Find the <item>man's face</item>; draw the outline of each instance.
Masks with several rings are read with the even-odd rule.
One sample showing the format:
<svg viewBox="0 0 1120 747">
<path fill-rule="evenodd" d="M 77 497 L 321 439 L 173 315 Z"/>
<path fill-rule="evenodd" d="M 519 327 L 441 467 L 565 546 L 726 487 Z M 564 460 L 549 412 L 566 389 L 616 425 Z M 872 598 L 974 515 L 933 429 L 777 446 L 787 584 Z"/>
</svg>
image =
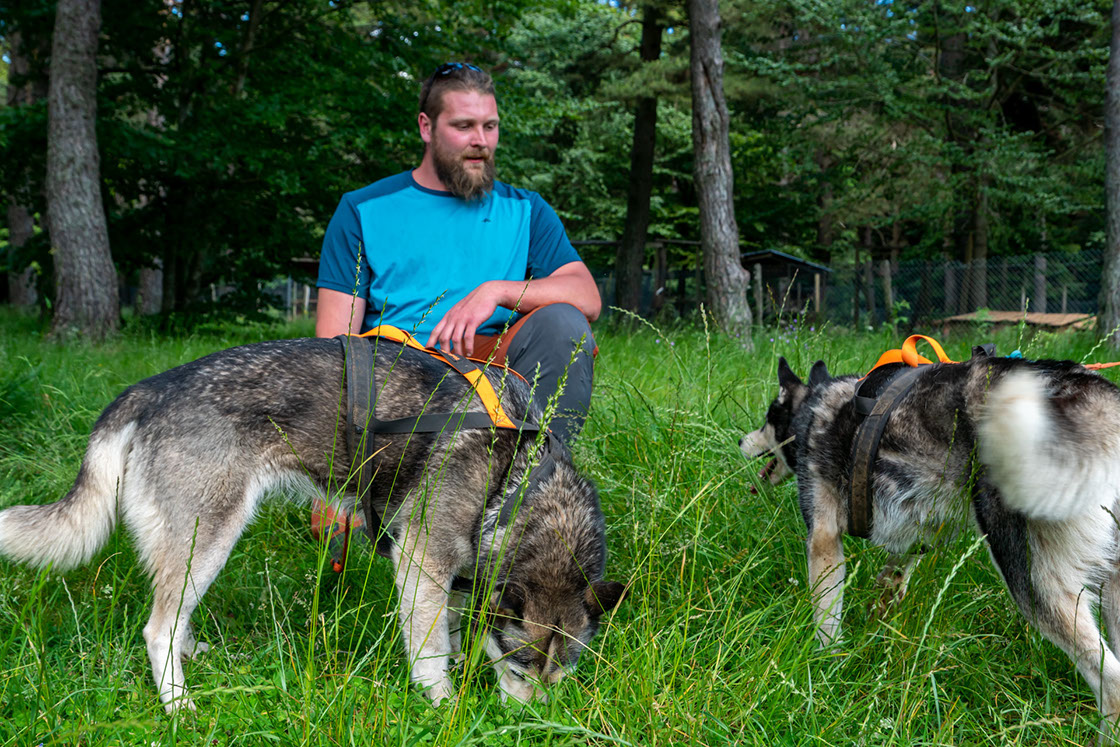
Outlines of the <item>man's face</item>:
<svg viewBox="0 0 1120 747">
<path fill-rule="evenodd" d="M 443 109 L 433 126 L 425 115 L 421 114 L 421 137 L 428 144 L 437 175 L 445 187 L 454 194 L 467 200 L 482 199 L 492 190 L 495 172 L 494 155 L 499 135 L 499 122 L 496 101 L 493 96 L 472 91 L 448 91 L 443 94 Z"/>
</svg>

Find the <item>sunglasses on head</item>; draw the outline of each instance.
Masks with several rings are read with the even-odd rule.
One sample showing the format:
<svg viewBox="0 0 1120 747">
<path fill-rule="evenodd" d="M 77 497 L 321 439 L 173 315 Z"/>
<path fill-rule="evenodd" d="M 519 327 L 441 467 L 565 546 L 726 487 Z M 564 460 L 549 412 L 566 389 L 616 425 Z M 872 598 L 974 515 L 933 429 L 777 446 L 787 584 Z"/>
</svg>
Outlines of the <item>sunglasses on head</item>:
<svg viewBox="0 0 1120 747">
<path fill-rule="evenodd" d="M 447 75 L 456 70 L 465 68 L 473 71 L 482 72 L 481 68 L 469 63 L 459 62 L 452 62 L 450 63 L 444 63 L 439 66 L 433 75 L 433 77 Z"/>
<path fill-rule="evenodd" d="M 450 62 L 441 64 L 431 76 L 429 80 L 433 82 L 437 78 L 449 75 L 459 70 L 465 69 L 479 72 L 483 72 L 480 68 L 472 64 L 463 62 Z M 431 86 L 429 82 L 428 89 L 420 103 L 420 111 L 423 112 L 425 108 Z"/>
</svg>

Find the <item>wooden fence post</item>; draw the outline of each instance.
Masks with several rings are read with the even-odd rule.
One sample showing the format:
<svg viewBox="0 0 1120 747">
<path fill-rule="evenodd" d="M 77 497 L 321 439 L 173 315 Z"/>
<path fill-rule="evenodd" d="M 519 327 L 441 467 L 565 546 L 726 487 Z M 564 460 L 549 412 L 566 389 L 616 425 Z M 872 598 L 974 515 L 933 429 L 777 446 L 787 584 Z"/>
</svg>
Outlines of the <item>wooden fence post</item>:
<svg viewBox="0 0 1120 747">
<path fill-rule="evenodd" d="M 764 299 L 763 290 L 762 267 L 760 263 L 755 263 L 752 270 L 754 274 L 754 288 L 756 308 L 756 323 L 760 325 L 763 323 L 763 319 Z"/>
</svg>

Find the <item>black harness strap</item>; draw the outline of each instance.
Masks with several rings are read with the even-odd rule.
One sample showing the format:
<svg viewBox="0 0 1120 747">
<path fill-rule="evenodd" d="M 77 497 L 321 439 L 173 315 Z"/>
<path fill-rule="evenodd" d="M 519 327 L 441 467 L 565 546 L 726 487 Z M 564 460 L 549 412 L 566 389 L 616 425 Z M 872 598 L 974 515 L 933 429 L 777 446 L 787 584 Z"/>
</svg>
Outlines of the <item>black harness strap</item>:
<svg viewBox="0 0 1120 747">
<path fill-rule="evenodd" d="M 858 427 L 853 444 L 851 487 L 849 499 L 849 534 L 864 538 L 870 538 L 872 523 L 872 475 L 881 438 L 892 412 L 917 381 L 923 367 L 903 368 L 893 376 L 880 394 L 875 397 L 862 395 L 862 385 L 853 399 L 856 413 L 864 418 Z"/>
<path fill-rule="evenodd" d="M 354 475 L 356 482 L 355 491 L 359 497 L 364 496 L 372 483 L 373 471 L 372 458 L 372 441 L 366 428 L 372 415 L 370 404 L 373 400 L 373 380 L 374 354 L 369 342 L 346 336 L 339 336 L 345 358 L 345 380 L 347 392 L 347 427 L 346 434 L 348 450 L 351 458 L 352 471 L 356 467 Z M 375 517 L 377 512 L 371 508 Z"/>
<path fill-rule="evenodd" d="M 356 494 L 366 507 L 370 532 L 376 532 L 378 554 L 388 556 L 391 545 L 383 518 L 374 506 L 372 496 L 368 496 L 374 477 L 374 434 L 453 433 L 460 430 L 479 430 L 498 429 L 494 418 L 487 412 L 426 413 L 416 416 L 382 421 L 375 416 L 374 376 L 375 355 L 370 338 L 344 335 L 338 337 L 344 349 L 347 396 L 347 444 L 356 481 Z M 554 449 L 565 447 L 548 430 L 539 462 L 532 468 L 525 491 L 508 490 L 499 515 L 498 526 L 505 526 L 512 517 L 516 507 L 555 471 Z M 443 354 L 442 360 L 470 381 L 473 376 L 485 375 L 472 360 L 450 354 Z M 520 434 L 540 432 L 540 426 L 529 421 L 508 417 L 515 429 L 503 428 L 498 430 L 515 430 Z M 512 461 L 503 482 L 508 482 Z"/>
<path fill-rule="evenodd" d="M 924 364 L 914 367 L 904 367 L 894 373 L 878 395 L 863 392 L 870 382 L 865 378 L 857 389 L 852 401 L 855 412 L 861 420 L 853 440 L 851 482 L 849 498 L 849 534 L 869 539 L 872 526 L 872 476 L 881 438 L 893 410 L 918 381 L 919 375 L 938 364 Z M 990 342 L 973 348 L 973 356 L 995 356 L 995 346 Z"/>
<path fill-rule="evenodd" d="M 442 433 L 449 433 L 459 430 L 487 429 L 494 426 L 493 421 L 486 412 L 466 412 L 464 413 L 432 413 L 392 420 L 382 421 L 371 415 L 368 424 L 368 431 L 377 434 Z M 525 430 L 537 430 L 535 426 L 530 426 Z"/>
<path fill-rule="evenodd" d="M 343 349 L 345 362 L 345 380 L 347 392 L 347 417 L 346 438 L 351 467 L 351 475 L 355 482 L 354 490 L 359 500 L 365 505 L 367 530 L 375 545 L 377 554 L 390 558 L 392 542 L 382 518 L 369 494 L 375 472 L 373 459 L 374 449 L 372 433 L 368 426 L 373 417 L 374 363 L 374 351 L 368 340 L 343 335 L 338 337 Z"/>
</svg>

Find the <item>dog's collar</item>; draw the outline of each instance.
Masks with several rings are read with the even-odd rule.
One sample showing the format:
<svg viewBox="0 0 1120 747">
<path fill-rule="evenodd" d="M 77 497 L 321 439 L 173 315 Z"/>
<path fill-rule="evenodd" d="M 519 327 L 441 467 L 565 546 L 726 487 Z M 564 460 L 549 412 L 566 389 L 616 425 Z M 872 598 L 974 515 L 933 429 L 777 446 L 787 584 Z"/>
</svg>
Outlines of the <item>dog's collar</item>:
<svg viewBox="0 0 1120 747">
<path fill-rule="evenodd" d="M 497 527 L 505 527 L 513 516 L 517 508 L 526 502 L 539 486 L 555 472 L 556 464 L 554 454 L 555 450 L 565 448 L 555 436 L 547 430 L 538 461 L 531 469 L 523 490 L 516 488 L 508 490 L 498 516 Z M 510 467 L 512 471 L 512 462 Z"/>
</svg>

